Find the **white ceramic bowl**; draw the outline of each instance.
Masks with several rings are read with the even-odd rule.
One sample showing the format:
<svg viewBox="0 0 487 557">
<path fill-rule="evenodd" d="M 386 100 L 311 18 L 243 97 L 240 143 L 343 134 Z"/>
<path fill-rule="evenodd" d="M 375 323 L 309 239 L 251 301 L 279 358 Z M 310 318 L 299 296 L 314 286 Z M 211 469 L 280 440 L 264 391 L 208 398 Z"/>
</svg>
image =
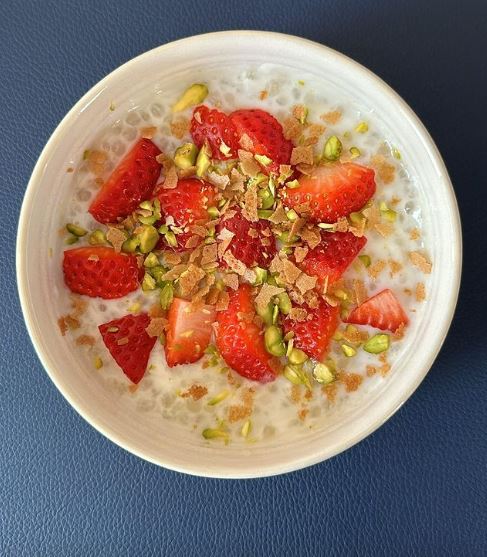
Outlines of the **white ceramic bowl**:
<svg viewBox="0 0 487 557">
<path fill-rule="evenodd" d="M 398 95 L 375 75 L 347 57 L 319 44 L 291 36 L 264 32 L 234 31 L 196 36 L 159 47 L 128 62 L 95 85 L 68 113 L 49 140 L 36 165 L 26 192 L 19 223 L 17 253 L 17 272 L 21 305 L 33 344 L 44 366 L 54 383 L 70 403 L 89 423 L 114 442 L 146 460 L 175 470 L 204 476 L 240 478 L 272 475 L 294 470 L 322 461 L 352 446 L 384 423 L 410 396 L 422 380 L 432 364 L 446 335 L 455 309 L 461 272 L 461 230 L 455 196 L 445 167 L 435 145 L 417 117 Z M 106 110 L 112 100 L 122 108 L 141 88 L 153 86 L 154 75 L 165 75 L 220 62 L 275 62 L 290 68 L 323 76 L 364 106 L 377 109 L 407 160 L 408 168 L 417 176 L 427 207 L 434 244 L 429 247 L 434 264 L 430 285 L 430 296 L 407 357 L 395 363 L 394 370 L 382 387 L 359 405 L 345 405 L 343 413 L 324 430 L 305 436 L 298 442 L 269 445 L 257 443 L 248 449 L 216 445 L 208 446 L 171 430 L 161 431 L 160 423 L 120 407 L 115 397 L 90 378 L 58 331 L 56 304 L 50 295 L 54 287 L 63 289 L 61 269 L 49 263 L 46 246 L 57 230 L 56 210 L 66 202 L 70 193 L 58 187 L 68 160 L 79 160 L 80 149 L 98 129 L 108 124 L 112 115 Z"/>
</svg>

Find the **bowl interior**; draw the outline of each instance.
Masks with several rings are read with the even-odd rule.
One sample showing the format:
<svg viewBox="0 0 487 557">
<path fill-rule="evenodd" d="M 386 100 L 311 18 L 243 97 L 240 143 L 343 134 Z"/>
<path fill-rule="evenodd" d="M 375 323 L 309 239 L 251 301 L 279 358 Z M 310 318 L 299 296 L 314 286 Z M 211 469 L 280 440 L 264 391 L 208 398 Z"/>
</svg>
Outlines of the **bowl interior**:
<svg viewBox="0 0 487 557">
<path fill-rule="evenodd" d="M 447 332 L 455 307 L 460 276 L 461 240 L 457 207 L 447 172 L 433 143 L 418 119 L 399 97 L 374 75 L 349 59 L 327 48 L 305 40 L 278 34 L 253 32 L 225 32 L 190 38 L 155 49 L 122 66 L 90 90 L 68 114 L 51 138 L 37 163 L 26 194 L 20 220 L 17 259 L 19 288 L 24 315 L 35 347 L 46 369 L 59 389 L 80 414 L 105 435 L 128 450 L 148 460 L 176 470 L 202 475 L 222 477 L 250 477 L 281 473 L 315 463 L 334 455 L 360 440 L 386 420 L 411 394 L 429 369 Z M 65 168 L 75 161 L 97 131 L 114 121 L 144 89 L 160 88 L 182 76 L 214 66 L 242 63 L 257 64 L 268 62 L 286 66 L 290 72 L 305 72 L 319 76 L 365 107 L 375 111 L 383 127 L 396 142 L 407 161 L 408 170 L 417 178 L 431 238 L 430 253 L 434 263 L 429 289 L 430 295 L 422 319 L 409 342 L 411 348 L 395 362 L 393 373 L 377 389 L 356 396 L 353 403 L 344 405 L 331 414 L 325 427 L 309 433 L 291 443 L 257 444 L 244 449 L 229 445 L 225 447 L 198 442 L 182 428 L 169 426 L 151 413 L 142 414 L 133 407 L 125 405 L 88 370 L 70 344 L 59 335 L 57 323 L 65 290 L 58 258 L 48 256 L 48 247 L 59 246 L 59 212 L 69 201 L 70 191 L 62 187 Z M 106 109 L 112 102 L 117 107 L 114 114 Z"/>
</svg>

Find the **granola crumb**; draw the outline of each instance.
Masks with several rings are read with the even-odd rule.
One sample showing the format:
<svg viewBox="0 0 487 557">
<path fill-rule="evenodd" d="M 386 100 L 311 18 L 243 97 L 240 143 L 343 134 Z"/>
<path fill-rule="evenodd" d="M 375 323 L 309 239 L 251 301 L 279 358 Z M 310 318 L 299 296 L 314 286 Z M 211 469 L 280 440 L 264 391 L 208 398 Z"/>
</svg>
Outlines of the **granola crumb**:
<svg viewBox="0 0 487 557">
<path fill-rule="evenodd" d="M 144 127 L 140 129 L 140 134 L 142 138 L 151 139 L 154 137 L 157 131 L 157 128 L 153 126 L 149 127 Z"/>
<path fill-rule="evenodd" d="M 304 164 L 313 165 L 313 150 L 311 146 L 299 146 L 294 148 L 293 149 L 291 155 L 291 165 Z"/>
<path fill-rule="evenodd" d="M 414 241 L 420 239 L 421 235 L 420 230 L 417 228 L 413 228 L 412 230 L 411 228 L 409 235 L 410 239 Z"/>
<path fill-rule="evenodd" d="M 389 184 L 393 182 L 395 178 L 395 173 L 396 171 L 395 166 L 386 161 L 385 156 L 378 154 L 371 157 L 371 165 L 376 169 L 379 179 L 385 184 Z"/>
<path fill-rule="evenodd" d="M 329 124 L 333 125 L 337 123 L 338 123 L 342 116 L 342 112 L 338 110 L 334 110 L 320 115 L 320 119 L 321 119 Z"/>
<path fill-rule="evenodd" d="M 268 93 L 269 94 L 267 90 L 261 90 L 259 94 L 259 95 L 260 100 L 264 100 L 268 97 Z"/>
<path fill-rule="evenodd" d="M 357 391 L 363 381 L 363 377 L 361 375 L 354 373 L 341 372 L 337 374 L 337 379 L 342 383 L 343 383 L 347 392 L 352 392 Z"/>
<path fill-rule="evenodd" d="M 426 298 L 425 286 L 424 283 L 420 282 L 416 284 L 415 293 L 415 297 L 418 302 L 423 302 Z"/>
<path fill-rule="evenodd" d="M 298 413 L 298 416 L 301 421 L 304 421 L 306 418 L 309 412 L 310 411 L 306 408 L 302 408 Z"/>
<path fill-rule="evenodd" d="M 207 387 L 197 384 L 193 384 L 185 391 L 179 394 L 181 398 L 192 398 L 193 401 L 198 401 L 208 393 Z"/>
<path fill-rule="evenodd" d="M 170 123 L 171 134 L 178 139 L 182 139 L 189 131 L 190 127 L 190 122 L 186 119 L 180 119 Z"/>
<path fill-rule="evenodd" d="M 372 279 L 377 280 L 378 277 L 385 268 L 387 263 L 383 260 L 379 260 L 374 263 L 367 269 L 368 273 Z"/>
<path fill-rule="evenodd" d="M 58 326 L 63 337 L 66 334 L 68 327 L 66 323 L 65 319 L 62 315 L 61 317 L 59 317 L 57 322 L 58 324 Z"/>
<path fill-rule="evenodd" d="M 95 343 L 95 338 L 89 335 L 80 335 L 76 340 L 76 344 L 82 346 L 86 346 L 93 347 Z"/>
<path fill-rule="evenodd" d="M 323 387 L 322 388 L 322 392 L 326 397 L 330 403 L 334 403 L 336 401 L 336 397 L 338 392 L 338 384 L 336 383 L 330 383 L 330 384 Z"/>
<path fill-rule="evenodd" d="M 409 252 L 409 258 L 412 264 L 419 268 L 422 272 L 426 274 L 430 274 L 432 269 L 432 264 L 427 260 L 425 256 L 420 253 L 415 251 L 416 252 Z"/>
</svg>

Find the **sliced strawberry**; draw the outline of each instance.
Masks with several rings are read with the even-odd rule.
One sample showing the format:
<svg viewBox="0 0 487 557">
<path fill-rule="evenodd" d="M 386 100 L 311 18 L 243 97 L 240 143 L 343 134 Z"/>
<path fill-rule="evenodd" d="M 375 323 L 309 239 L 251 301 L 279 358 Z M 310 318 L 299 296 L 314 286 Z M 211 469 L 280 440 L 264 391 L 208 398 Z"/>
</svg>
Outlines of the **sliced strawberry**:
<svg viewBox="0 0 487 557">
<path fill-rule="evenodd" d="M 241 109 L 230 114 L 230 118 L 236 129 L 239 138 L 246 134 L 254 146 L 250 150 L 253 154 L 264 155 L 272 160 L 272 169 L 278 171 L 279 164 L 289 164 L 293 145 L 291 141 L 285 138 L 281 124 L 269 113 L 260 109 Z"/>
<path fill-rule="evenodd" d="M 383 330 L 388 330 L 394 332 L 401 326 L 407 325 L 409 320 L 405 312 L 400 303 L 390 289 L 385 289 L 367 300 L 352 311 L 346 320 L 349 323 L 367 325 Z"/>
<path fill-rule="evenodd" d="M 234 216 L 221 222 L 218 227 L 218 232 L 226 228 L 235 234 L 228 248 L 231 253 L 248 267 L 256 265 L 267 268 L 276 253 L 276 243 L 270 227 L 267 221 L 262 219 L 256 222 L 250 222 L 238 211 Z"/>
<path fill-rule="evenodd" d="M 222 160 L 236 158 L 239 147 L 238 138 L 235 128 L 228 116 L 224 113 L 216 109 L 210 109 L 204 105 L 200 105 L 194 109 L 191 124 L 191 133 L 194 142 L 200 149 L 206 140 L 212 152 L 212 158 Z"/>
<path fill-rule="evenodd" d="M 325 165 L 318 167 L 311 176 L 304 175 L 299 178 L 299 187 L 294 189 L 284 188 L 282 192 L 282 196 L 286 205 L 293 208 L 304 203 L 308 203 L 311 211 L 310 218 L 316 222 L 334 223 L 341 217 L 347 216 L 352 212 L 360 210 L 374 194 L 376 189 L 374 170 L 354 163 L 342 163 L 344 164 Z"/>
<path fill-rule="evenodd" d="M 304 351 L 307 355 L 320 361 L 323 359 L 326 353 L 331 339 L 338 325 L 339 307 L 334 307 L 330 305 L 321 299 L 318 308 L 312 309 L 305 305 L 303 307 L 308 313 L 309 320 L 298 322 L 291 320 L 288 316 L 283 319 L 283 328 L 285 333 L 294 332 L 294 346 Z"/>
<path fill-rule="evenodd" d="M 105 223 L 115 222 L 120 218 L 126 217 L 134 211 L 141 202 L 150 198 L 160 174 L 161 165 L 156 161 L 156 157 L 161 153 L 160 149 L 151 141 L 147 139 L 140 139 L 116 167 L 91 204 L 89 211 L 98 222 Z"/>
<path fill-rule="evenodd" d="M 216 343 L 221 355 L 227 364 L 239 374 L 248 379 L 265 383 L 275 380 L 279 367 L 279 363 L 265 349 L 263 334 L 263 330 L 252 321 L 255 310 L 251 294 L 251 287 L 245 283 L 236 291 L 231 291 L 228 309 L 217 314 L 218 326 L 217 330 Z"/>
<path fill-rule="evenodd" d="M 354 236 L 351 232 L 339 232 L 331 233 L 322 231 L 320 244 L 308 252 L 304 260 L 298 265 L 303 272 L 318 277 L 318 283 L 321 284 L 324 280 L 327 275 L 329 284 L 338 280 L 365 245 L 367 241 L 366 236 L 358 237 Z"/>
<path fill-rule="evenodd" d="M 144 313 L 137 315 L 127 315 L 118 319 L 113 320 L 98 327 L 104 342 L 116 362 L 131 381 L 136 384 L 141 380 L 145 373 L 149 357 L 155 343 L 157 337 L 150 337 L 145 330 L 150 322 L 150 317 Z"/>
<path fill-rule="evenodd" d="M 216 192 L 215 187 L 207 182 L 194 178 L 179 180 L 176 188 L 172 189 L 161 190 L 158 196 L 161 206 L 163 217 L 172 216 L 177 227 L 183 228 L 183 229 L 196 222 L 200 224 L 209 221 L 208 208 L 215 204 Z M 186 241 L 193 234 L 189 231 L 186 231 L 182 234 L 178 234 L 177 237 L 179 248 L 184 248 Z"/>
<path fill-rule="evenodd" d="M 143 269 L 139 268 L 136 256 L 117 253 L 114 249 L 100 246 L 96 247 L 89 246 L 64 251 L 63 269 L 65 282 L 71 291 L 93 297 L 100 297 L 106 299 L 119 298 L 137 289 L 144 274 Z"/>
<path fill-rule="evenodd" d="M 179 364 L 191 363 L 195 362 L 201 358 L 210 341 L 212 330 L 212 325 L 215 320 L 215 310 L 214 306 L 205 305 L 194 309 L 191 302 L 179 298 L 175 298 L 172 303 L 168 315 L 168 325 L 165 348 L 166 360 L 169 367 L 173 367 Z"/>
</svg>

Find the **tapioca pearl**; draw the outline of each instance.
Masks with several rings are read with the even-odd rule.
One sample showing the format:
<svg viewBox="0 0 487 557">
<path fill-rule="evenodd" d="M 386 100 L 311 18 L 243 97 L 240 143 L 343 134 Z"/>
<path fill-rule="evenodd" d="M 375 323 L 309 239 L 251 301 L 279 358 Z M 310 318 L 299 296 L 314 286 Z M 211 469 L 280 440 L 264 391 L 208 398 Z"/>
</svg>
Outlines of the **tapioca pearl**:
<svg viewBox="0 0 487 557">
<path fill-rule="evenodd" d="M 130 111 L 126 118 L 125 119 L 125 123 L 130 126 L 136 126 L 140 124 L 141 120 L 140 116 L 137 111 L 133 110 L 135 111 Z"/>
<path fill-rule="evenodd" d="M 266 425 L 263 430 L 262 434 L 264 438 L 269 438 L 273 437 L 276 433 L 276 429 L 274 426 L 270 425 Z"/>
<path fill-rule="evenodd" d="M 414 202 L 413 201 L 409 201 L 405 204 L 404 209 L 406 213 L 406 214 L 415 216 L 414 215 L 416 210 L 416 206 Z"/>
<path fill-rule="evenodd" d="M 155 407 L 155 401 L 152 399 L 138 399 L 136 405 L 136 410 L 143 412 L 147 412 L 153 410 Z"/>
<path fill-rule="evenodd" d="M 123 155 L 126 149 L 126 145 L 121 141 L 117 140 L 112 143 L 111 148 L 112 152 L 119 156 Z"/>
<path fill-rule="evenodd" d="M 123 137 L 126 141 L 131 142 L 136 138 L 138 132 L 137 132 L 136 128 L 132 127 L 129 127 L 124 130 L 122 134 Z"/>
<path fill-rule="evenodd" d="M 154 117 L 159 118 L 163 117 L 165 112 L 165 110 L 163 106 L 157 103 L 154 103 L 150 108 L 150 112 Z"/>
<path fill-rule="evenodd" d="M 76 194 L 76 198 L 77 200 L 82 202 L 86 202 L 91 199 L 92 195 L 92 194 L 89 190 L 85 189 L 80 189 Z M 74 211 L 80 211 L 80 208 L 81 209 L 79 205 L 74 206 Z"/>
</svg>

